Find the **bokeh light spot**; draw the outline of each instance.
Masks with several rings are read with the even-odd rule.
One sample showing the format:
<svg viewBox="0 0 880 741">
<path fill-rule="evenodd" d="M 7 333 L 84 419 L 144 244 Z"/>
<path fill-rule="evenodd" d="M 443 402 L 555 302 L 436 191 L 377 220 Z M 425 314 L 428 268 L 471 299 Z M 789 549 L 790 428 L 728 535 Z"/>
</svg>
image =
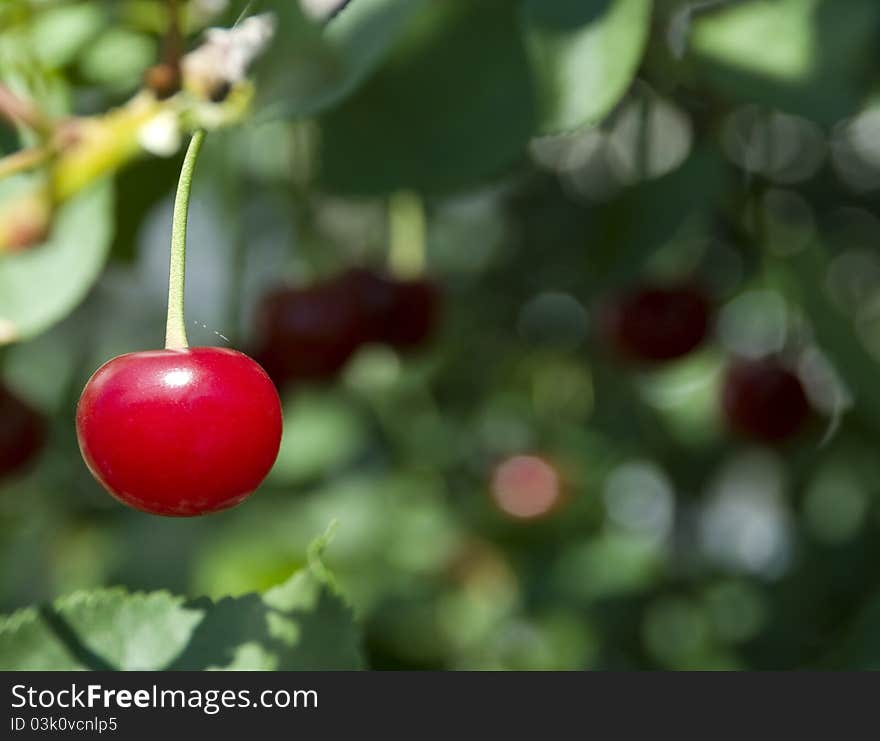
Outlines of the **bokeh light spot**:
<svg viewBox="0 0 880 741">
<path fill-rule="evenodd" d="M 558 292 L 544 292 L 531 299 L 521 310 L 518 323 L 519 334 L 528 342 L 552 346 L 572 350 L 577 348 L 584 340 L 588 324 L 587 313 L 583 306 L 571 295 Z"/>
<path fill-rule="evenodd" d="M 808 180 L 818 172 L 826 158 L 827 148 L 823 131 L 817 124 L 802 118 L 774 111 L 769 113 L 756 106 L 746 106 L 737 110 L 727 118 L 723 128 L 722 145 L 728 158 L 747 172 L 760 173 L 777 183 L 791 184 Z"/>
<path fill-rule="evenodd" d="M 546 514 L 558 503 L 561 493 L 560 478 L 555 469 L 542 458 L 534 456 L 516 456 L 506 460 L 497 466 L 493 475 L 491 489 L 493 499 L 499 508 L 507 514 L 517 518 L 526 519 L 536 518 Z"/>
<path fill-rule="evenodd" d="M 674 494 L 671 484 L 663 471 L 651 462 L 645 461 L 630 461 L 616 468 L 609 476 L 606 482 L 603 496 L 609 519 L 618 526 L 626 530 L 651 536 L 661 540 L 669 534 L 673 523 L 674 511 Z"/>
<path fill-rule="evenodd" d="M 858 476 L 846 462 L 836 462 L 823 467 L 808 487 L 804 501 L 804 514 L 807 526 L 812 535 L 820 541 L 829 545 L 842 545 L 854 539 L 864 523 L 870 503 L 869 495 Z"/>
<path fill-rule="evenodd" d="M 766 290 L 745 292 L 726 305 L 720 313 L 717 330 L 720 341 L 732 354 L 747 358 L 758 358 L 782 350 L 788 336 L 789 314 L 785 300 L 778 292 Z"/>
</svg>

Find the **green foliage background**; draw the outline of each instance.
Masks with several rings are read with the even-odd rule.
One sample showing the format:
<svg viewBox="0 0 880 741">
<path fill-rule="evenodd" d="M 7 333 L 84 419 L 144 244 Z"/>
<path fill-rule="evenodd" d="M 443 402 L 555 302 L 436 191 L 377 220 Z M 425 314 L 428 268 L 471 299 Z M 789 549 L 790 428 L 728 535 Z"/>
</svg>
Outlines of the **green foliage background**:
<svg viewBox="0 0 880 741">
<path fill-rule="evenodd" d="M 46 243 L 14 255 L 0 254 L 0 316 L 23 340 L 2 349 L 2 378 L 51 419 L 50 444 L 28 473 L 0 483 L 0 610 L 0 668 L 347 668 L 516 669 L 877 667 L 880 662 L 880 487 L 877 301 L 880 296 L 880 145 L 877 91 L 880 6 L 875 0 L 442 0 L 356 0 L 326 27 L 308 22 L 293 0 L 263 0 L 248 7 L 279 16 L 278 40 L 255 70 L 256 108 L 242 125 L 209 134 L 194 186 L 187 301 L 192 344 L 250 346 L 255 302 L 279 280 L 304 283 L 359 263 L 405 260 L 421 247 L 396 240 L 387 225 L 394 193 L 415 192 L 426 207 L 426 270 L 445 288 L 444 324 L 429 348 L 411 356 L 374 346 L 360 352 L 336 383 L 286 392 L 284 441 L 277 465 L 262 489 L 241 508 L 196 520 L 166 520 L 128 511 L 101 491 L 80 460 L 73 429 L 75 400 L 91 372 L 111 355 L 161 345 L 171 197 L 181 157 L 143 157 L 61 205 Z M 166 6 L 157 0 L 9 0 L 0 7 L 0 80 L 54 114 L 96 115 L 127 101 L 160 51 Z M 632 368 L 610 358 L 589 328 L 596 298 L 639 280 L 672 280 L 697 274 L 711 288 L 718 307 L 715 334 L 699 352 L 661 368 Z M 771 450 L 728 434 L 717 409 L 719 379 L 729 356 L 770 350 L 797 361 L 819 414 L 812 428 L 795 442 Z M 559 470 L 565 492 L 560 506 L 542 518 L 518 521 L 500 512 L 489 493 L 497 462 L 521 453 L 541 455 Z M 246 4 L 231 2 L 214 17 L 191 0 L 193 44 L 204 25 L 231 25 Z M 0 124 L 0 153 L 31 143 L 29 133 Z M 323 555 L 306 556 L 310 542 L 335 519 L 339 527 Z M 0 181 L 0 205 L 26 180 Z"/>
</svg>

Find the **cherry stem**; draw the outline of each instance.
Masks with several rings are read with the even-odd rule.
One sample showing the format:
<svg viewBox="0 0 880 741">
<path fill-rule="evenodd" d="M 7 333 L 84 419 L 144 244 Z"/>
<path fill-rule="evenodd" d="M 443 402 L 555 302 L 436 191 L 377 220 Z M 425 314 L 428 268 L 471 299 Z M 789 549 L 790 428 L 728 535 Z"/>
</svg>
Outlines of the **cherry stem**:
<svg viewBox="0 0 880 741">
<path fill-rule="evenodd" d="M 389 219 L 389 243 L 388 262 L 391 273 L 402 278 L 416 278 L 422 275 L 425 269 L 427 232 L 425 208 L 423 200 L 417 193 L 409 191 L 400 191 L 391 196 L 388 207 Z"/>
<path fill-rule="evenodd" d="M 165 349 L 183 350 L 188 348 L 184 310 L 185 267 L 187 222 L 192 179 L 196 162 L 205 134 L 204 130 L 196 130 L 189 144 L 182 167 L 174 205 L 172 228 L 166 337 Z"/>
</svg>

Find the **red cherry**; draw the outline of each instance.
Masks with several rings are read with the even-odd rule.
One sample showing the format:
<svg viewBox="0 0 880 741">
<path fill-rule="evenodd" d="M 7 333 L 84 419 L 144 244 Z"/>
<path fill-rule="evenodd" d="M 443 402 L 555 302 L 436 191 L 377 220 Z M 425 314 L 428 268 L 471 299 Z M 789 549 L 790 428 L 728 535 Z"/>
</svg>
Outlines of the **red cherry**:
<svg viewBox="0 0 880 741">
<path fill-rule="evenodd" d="M 438 288 L 427 279 L 396 282 L 393 302 L 387 320 L 384 341 L 393 347 L 404 350 L 416 348 L 425 342 L 431 335 L 439 318 L 441 298 Z"/>
<path fill-rule="evenodd" d="M 362 337 L 365 342 L 383 342 L 388 332 L 387 328 L 394 308 L 397 295 L 397 286 L 393 280 L 379 273 L 365 267 L 354 267 L 339 275 L 338 281 L 354 296 L 358 306 Z"/>
<path fill-rule="evenodd" d="M 339 280 L 356 298 L 359 308 L 363 339 L 368 342 L 383 342 L 402 350 L 415 348 L 427 340 L 436 325 L 440 308 L 440 293 L 434 284 L 425 279 L 404 281 L 383 275 L 366 268 L 353 268 L 343 273 Z"/>
<path fill-rule="evenodd" d="M 620 355 L 631 360 L 650 362 L 666 361 L 681 357 L 696 349 L 705 339 L 709 331 L 710 315 L 710 303 L 708 297 L 699 289 L 692 286 L 681 286 L 672 288 L 642 287 L 606 302 L 600 306 L 597 316 L 599 331 Z"/>
<path fill-rule="evenodd" d="M 794 436 L 802 429 L 810 414 L 810 406 L 801 382 L 797 375 L 783 365 L 778 359 L 769 358 L 755 361 L 737 361 L 727 369 L 722 385 L 722 407 L 728 423 L 733 430 L 748 438 L 770 443 L 783 441 Z"/>
<path fill-rule="evenodd" d="M 359 317 L 357 299 L 346 285 L 338 281 L 319 283 L 303 289 L 281 289 L 265 297 L 258 311 L 258 335 L 260 339 L 260 348 L 256 355 L 276 383 L 304 380 L 326 380 L 334 377 L 344 366 L 363 340 Z"/>
<path fill-rule="evenodd" d="M 19 472 L 39 454 L 45 442 L 46 434 L 46 424 L 43 416 L 5 387 L 0 384 L 0 478 Z"/>
<path fill-rule="evenodd" d="M 280 402 L 274 386 L 262 368 L 246 355 L 230 349 L 208 347 L 183 350 L 162 350 L 131 353 L 114 358 L 98 369 L 88 382 L 79 401 L 76 418 L 77 435 L 82 455 L 95 478 L 117 499 L 144 512 L 170 516 L 194 516 L 233 507 L 251 495 L 271 469 L 279 449 L 282 425 Z"/>
</svg>

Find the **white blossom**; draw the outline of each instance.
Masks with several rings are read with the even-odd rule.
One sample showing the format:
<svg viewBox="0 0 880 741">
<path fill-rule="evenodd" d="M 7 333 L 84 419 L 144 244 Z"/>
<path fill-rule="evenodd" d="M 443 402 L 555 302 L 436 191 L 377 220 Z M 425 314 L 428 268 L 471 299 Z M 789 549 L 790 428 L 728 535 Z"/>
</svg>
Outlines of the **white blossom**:
<svg viewBox="0 0 880 741">
<path fill-rule="evenodd" d="M 176 153 L 181 146 L 181 132 L 177 114 L 169 109 L 156 115 L 140 128 L 138 132 L 138 141 L 145 150 L 157 156 L 167 157 Z"/>
<path fill-rule="evenodd" d="M 230 86 L 243 80 L 252 62 L 263 52 L 274 35 L 276 23 L 274 15 L 268 13 L 250 17 L 230 29 L 214 28 L 205 30 L 205 42 L 197 49 L 185 56 L 182 62 L 184 74 L 187 85 L 209 95 L 223 86 Z"/>
</svg>

